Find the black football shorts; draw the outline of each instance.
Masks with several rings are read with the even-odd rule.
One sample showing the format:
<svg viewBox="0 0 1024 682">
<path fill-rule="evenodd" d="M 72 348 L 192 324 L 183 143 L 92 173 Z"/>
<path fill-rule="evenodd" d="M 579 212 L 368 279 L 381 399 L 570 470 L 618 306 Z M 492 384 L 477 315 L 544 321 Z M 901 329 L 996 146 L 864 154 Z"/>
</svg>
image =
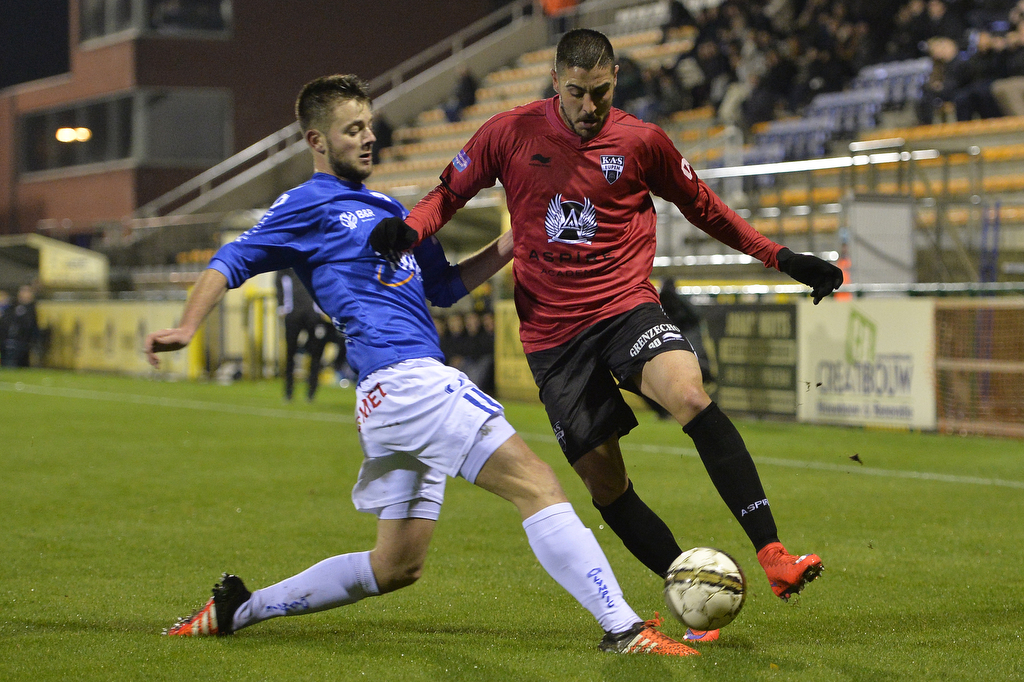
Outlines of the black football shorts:
<svg viewBox="0 0 1024 682">
<path fill-rule="evenodd" d="M 649 360 L 663 352 L 671 350 L 693 351 L 693 347 L 656 303 L 645 303 L 623 314 L 598 322 L 562 345 L 527 354 L 527 359 L 557 439 L 570 465 L 615 434 L 624 435 L 639 423 L 620 393 L 620 387 L 638 394 L 639 390 L 632 380 Z"/>
</svg>

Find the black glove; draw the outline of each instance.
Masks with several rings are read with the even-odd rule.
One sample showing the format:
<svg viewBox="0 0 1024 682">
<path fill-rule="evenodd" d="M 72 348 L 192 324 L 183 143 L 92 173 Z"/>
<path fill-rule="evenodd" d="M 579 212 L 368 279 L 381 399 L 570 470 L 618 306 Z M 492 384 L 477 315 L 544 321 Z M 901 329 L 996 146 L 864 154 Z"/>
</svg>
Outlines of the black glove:
<svg viewBox="0 0 1024 682">
<path fill-rule="evenodd" d="M 402 252 L 411 248 L 419 239 L 418 233 L 401 219 L 396 217 L 389 217 L 383 219 L 374 227 L 369 236 L 369 244 L 374 251 L 393 262 L 400 260 Z"/>
<path fill-rule="evenodd" d="M 783 247 L 777 254 L 778 267 L 780 271 L 790 276 L 794 279 L 812 288 L 813 301 L 814 305 L 840 287 L 843 282 L 843 272 L 836 266 L 812 255 L 794 254 L 790 249 Z"/>
</svg>

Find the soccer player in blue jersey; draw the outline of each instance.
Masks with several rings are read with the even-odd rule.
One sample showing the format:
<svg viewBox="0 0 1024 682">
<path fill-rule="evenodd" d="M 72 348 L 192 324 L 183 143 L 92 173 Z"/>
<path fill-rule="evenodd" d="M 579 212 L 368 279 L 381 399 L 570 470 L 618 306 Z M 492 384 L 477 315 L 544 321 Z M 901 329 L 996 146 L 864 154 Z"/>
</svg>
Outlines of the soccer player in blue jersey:
<svg viewBox="0 0 1024 682">
<path fill-rule="evenodd" d="M 425 297 L 447 306 L 482 282 L 511 258 L 511 240 L 507 235 L 458 266 L 449 266 L 437 242 L 430 240 L 396 260 L 388 260 L 368 247 L 369 232 L 384 217 L 404 218 L 408 212 L 397 201 L 362 185 L 371 172 L 371 103 L 363 83 L 353 76 L 329 76 L 307 83 L 296 102 L 297 115 L 315 161 L 312 179 L 280 196 L 257 225 L 218 251 L 195 285 L 177 328 L 154 332 L 145 339 L 149 362 L 157 366 L 157 353 L 183 348 L 225 292 L 258 273 L 291 267 L 347 341 L 347 359 L 358 374 L 356 420 L 365 457 L 352 495 L 355 508 L 378 516 L 377 542 L 373 550 L 336 555 L 276 584 L 250 592 L 238 577 L 226 573 L 203 608 L 167 631 L 176 636 L 226 635 L 272 617 L 304 614 L 340 606 L 405 587 L 419 579 L 443 498 L 446 476 L 458 476 L 513 503 L 520 512 L 530 546 L 546 571 L 590 612 L 606 632 L 598 648 L 614 653 L 648 653 L 677 656 L 695 655 L 697 651 L 658 632 L 653 621 L 643 622 L 625 601 L 607 559 L 566 498 L 551 468 L 531 451 L 504 418 L 502 406 L 456 369 L 445 366 Z"/>
</svg>

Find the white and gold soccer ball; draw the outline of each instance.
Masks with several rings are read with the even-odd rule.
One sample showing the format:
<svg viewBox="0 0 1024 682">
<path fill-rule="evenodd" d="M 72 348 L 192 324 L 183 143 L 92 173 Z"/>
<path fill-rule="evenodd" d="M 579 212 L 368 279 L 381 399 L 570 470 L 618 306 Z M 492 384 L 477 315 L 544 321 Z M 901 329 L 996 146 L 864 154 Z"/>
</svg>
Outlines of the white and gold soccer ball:
<svg viewBox="0 0 1024 682">
<path fill-rule="evenodd" d="M 667 607 L 677 619 L 690 628 L 697 630 L 711 630 L 723 627 L 731 622 L 739 613 L 745 601 L 746 579 L 738 564 L 728 554 L 713 548 L 698 547 L 684 552 L 672 563 L 664 582 L 664 596 Z"/>
</svg>

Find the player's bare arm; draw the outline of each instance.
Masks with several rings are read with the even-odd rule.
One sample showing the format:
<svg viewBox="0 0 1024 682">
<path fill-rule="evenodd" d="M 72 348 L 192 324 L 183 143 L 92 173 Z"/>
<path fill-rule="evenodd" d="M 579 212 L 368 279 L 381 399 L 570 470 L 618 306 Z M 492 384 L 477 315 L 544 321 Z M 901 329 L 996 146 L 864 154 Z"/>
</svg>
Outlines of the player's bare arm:
<svg viewBox="0 0 1024 682">
<path fill-rule="evenodd" d="M 461 278 L 467 290 L 471 291 L 486 281 L 513 259 L 513 241 L 511 229 L 504 233 L 477 253 L 459 262 Z"/>
<path fill-rule="evenodd" d="M 146 338 L 144 347 L 149 363 L 156 368 L 160 365 L 156 353 L 178 350 L 186 346 L 191 340 L 203 320 L 221 299 L 227 290 L 227 279 L 222 273 L 209 267 L 201 274 L 188 299 L 178 327 L 170 329 L 165 329 L 150 333 Z"/>
</svg>

